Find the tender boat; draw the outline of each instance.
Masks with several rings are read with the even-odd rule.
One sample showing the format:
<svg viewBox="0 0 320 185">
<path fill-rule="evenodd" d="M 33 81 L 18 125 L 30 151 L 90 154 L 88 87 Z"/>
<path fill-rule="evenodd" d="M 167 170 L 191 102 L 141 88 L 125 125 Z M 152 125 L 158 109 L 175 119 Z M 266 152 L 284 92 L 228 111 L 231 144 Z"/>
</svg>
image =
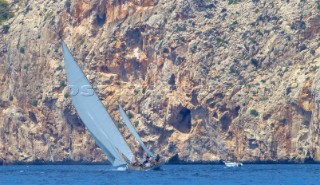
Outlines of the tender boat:
<svg viewBox="0 0 320 185">
<path fill-rule="evenodd" d="M 228 162 L 224 161 L 225 166 L 228 167 L 239 167 L 243 166 L 243 164 L 238 162 Z"/>
</svg>

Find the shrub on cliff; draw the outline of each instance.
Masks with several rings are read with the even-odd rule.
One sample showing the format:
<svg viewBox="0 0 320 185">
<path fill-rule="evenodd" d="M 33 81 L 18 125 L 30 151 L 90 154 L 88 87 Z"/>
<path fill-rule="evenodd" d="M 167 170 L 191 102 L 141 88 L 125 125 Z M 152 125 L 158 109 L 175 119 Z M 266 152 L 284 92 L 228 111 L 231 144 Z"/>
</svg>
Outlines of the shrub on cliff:
<svg viewBox="0 0 320 185">
<path fill-rule="evenodd" d="M 133 118 L 133 115 L 129 110 L 127 114 L 129 119 Z"/>
<path fill-rule="evenodd" d="M 8 32 L 10 28 L 10 26 L 8 25 L 3 25 L 3 28 L 2 26 L 3 33 L 8 33 Z"/>
<path fill-rule="evenodd" d="M 32 105 L 36 107 L 38 105 L 38 101 L 37 100 L 33 100 L 32 103 Z"/>
<path fill-rule="evenodd" d="M 67 12 L 70 13 L 71 11 L 71 1 L 70 0 L 66 0 L 65 3 L 66 9 L 67 7 Z"/>
<path fill-rule="evenodd" d="M 255 66 L 255 68 L 258 68 L 259 66 L 259 61 L 256 59 L 252 58 L 250 61 L 253 66 Z"/>
<path fill-rule="evenodd" d="M 24 54 L 25 52 L 25 51 L 24 47 L 20 47 L 19 52 L 20 50 L 20 53 Z"/>
<path fill-rule="evenodd" d="M 137 119 L 134 123 L 134 124 L 136 128 L 139 124 L 139 121 Z"/>
<path fill-rule="evenodd" d="M 237 4 L 238 0 L 229 0 L 228 2 L 229 6 L 231 4 Z"/>
<path fill-rule="evenodd" d="M 256 117 L 259 116 L 259 112 L 257 110 L 253 109 L 251 109 L 250 112 L 251 115 Z"/>
<path fill-rule="evenodd" d="M 0 0 L 0 23 L 2 23 L 2 22 L 7 20 L 13 17 L 14 15 L 14 14 L 10 9 L 9 4 L 8 2 L 4 0 Z"/>
</svg>

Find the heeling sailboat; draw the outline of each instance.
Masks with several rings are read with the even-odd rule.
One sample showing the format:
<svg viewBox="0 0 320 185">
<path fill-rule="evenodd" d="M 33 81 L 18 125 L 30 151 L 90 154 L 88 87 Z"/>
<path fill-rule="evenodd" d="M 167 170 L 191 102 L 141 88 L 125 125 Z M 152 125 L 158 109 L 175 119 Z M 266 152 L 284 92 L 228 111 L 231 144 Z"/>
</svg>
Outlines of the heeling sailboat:
<svg viewBox="0 0 320 185">
<path fill-rule="evenodd" d="M 87 79 L 77 63 L 74 59 L 64 41 L 62 41 L 62 48 L 64 57 L 64 61 L 67 77 L 68 86 L 71 88 L 70 94 L 72 97 L 72 101 L 75 108 L 79 116 L 88 129 L 98 145 L 104 152 L 107 156 L 112 165 L 116 167 L 129 167 L 136 163 L 133 153 L 117 128 L 112 119 L 108 113 Z M 142 167 L 140 168 L 130 168 L 133 169 L 146 169 Z M 132 132 L 133 127 L 131 128 L 128 129 Z M 136 138 L 137 133 L 135 131 L 136 135 L 133 134 Z M 144 144 L 142 148 L 146 148 Z M 153 155 L 148 149 L 148 153 L 150 153 Z M 120 111 L 123 111 L 121 107 Z"/>
</svg>

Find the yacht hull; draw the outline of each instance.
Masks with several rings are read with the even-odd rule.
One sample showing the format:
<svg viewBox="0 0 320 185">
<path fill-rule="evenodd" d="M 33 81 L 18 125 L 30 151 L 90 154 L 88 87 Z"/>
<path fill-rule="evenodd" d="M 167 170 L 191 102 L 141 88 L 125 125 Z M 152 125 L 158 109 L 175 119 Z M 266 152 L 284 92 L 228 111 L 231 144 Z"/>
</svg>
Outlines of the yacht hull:
<svg viewBox="0 0 320 185">
<path fill-rule="evenodd" d="M 158 163 L 160 164 L 153 165 L 149 167 L 142 166 L 138 166 L 128 165 L 127 168 L 128 171 L 145 171 L 154 170 L 156 171 L 161 170 L 161 166 L 165 163 Z"/>
</svg>

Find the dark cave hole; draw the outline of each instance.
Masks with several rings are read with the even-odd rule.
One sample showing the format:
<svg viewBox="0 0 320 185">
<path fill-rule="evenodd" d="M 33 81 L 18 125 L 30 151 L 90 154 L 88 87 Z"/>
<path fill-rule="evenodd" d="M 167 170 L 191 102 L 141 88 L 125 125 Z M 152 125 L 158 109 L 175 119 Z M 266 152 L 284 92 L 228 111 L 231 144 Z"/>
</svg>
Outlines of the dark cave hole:
<svg viewBox="0 0 320 185">
<path fill-rule="evenodd" d="M 80 119 L 77 115 L 78 114 L 72 114 L 72 112 L 70 108 L 68 106 L 66 109 L 65 107 L 64 114 L 65 118 L 66 116 L 67 123 L 71 124 L 72 125 L 77 126 L 77 127 L 82 125 L 82 121 Z"/>
<path fill-rule="evenodd" d="M 105 73 L 109 72 L 109 70 L 107 66 L 100 66 L 100 71 Z"/>
<path fill-rule="evenodd" d="M 173 126 L 178 130 L 183 133 L 189 133 L 191 130 L 191 125 L 192 127 L 191 120 L 191 111 L 185 107 L 181 109 L 178 115 L 178 117 L 177 121 Z"/>
<path fill-rule="evenodd" d="M 96 19 L 97 25 L 100 26 L 104 25 L 104 24 L 106 21 L 106 13 L 102 13 L 104 14 L 97 14 Z"/>
<path fill-rule="evenodd" d="M 126 32 L 126 45 L 129 47 L 137 47 L 142 48 L 143 44 L 143 40 L 141 32 L 142 31 L 138 28 L 133 28 L 135 29 L 131 29 Z"/>
<path fill-rule="evenodd" d="M 241 107 L 240 106 L 236 106 L 233 110 L 232 113 L 234 117 L 237 117 L 239 115 L 239 111 Z"/>
<path fill-rule="evenodd" d="M 35 114 L 34 113 L 34 112 L 29 111 L 29 117 L 32 122 L 37 123 L 38 122 Z"/>
<path fill-rule="evenodd" d="M 175 85 L 175 75 L 173 74 L 171 74 L 171 76 L 168 82 L 169 85 Z"/>
<path fill-rule="evenodd" d="M 231 119 L 229 115 L 227 114 L 223 115 L 220 119 L 221 125 L 223 131 L 227 131 L 229 129 L 229 125 L 230 125 L 232 120 Z"/>
<path fill-rule="evenodd" d="M 217 119 L 218 118 L 218 114 L 215 112 L 213 115 L 213 117 Z"/>
</svg>

